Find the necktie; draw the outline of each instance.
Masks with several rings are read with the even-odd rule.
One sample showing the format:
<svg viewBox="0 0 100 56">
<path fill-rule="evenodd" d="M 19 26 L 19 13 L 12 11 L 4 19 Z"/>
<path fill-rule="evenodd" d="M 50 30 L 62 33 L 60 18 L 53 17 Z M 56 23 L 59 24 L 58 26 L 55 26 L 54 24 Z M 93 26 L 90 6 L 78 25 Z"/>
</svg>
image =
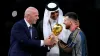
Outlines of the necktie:
<svg viewBox="0 0 100 56">
<path fill-rule="evenodd" d="M 31 37 L 32 39 L 32 25 L 31 27 L 30 25 L 29 30 Z"/>
</svg>

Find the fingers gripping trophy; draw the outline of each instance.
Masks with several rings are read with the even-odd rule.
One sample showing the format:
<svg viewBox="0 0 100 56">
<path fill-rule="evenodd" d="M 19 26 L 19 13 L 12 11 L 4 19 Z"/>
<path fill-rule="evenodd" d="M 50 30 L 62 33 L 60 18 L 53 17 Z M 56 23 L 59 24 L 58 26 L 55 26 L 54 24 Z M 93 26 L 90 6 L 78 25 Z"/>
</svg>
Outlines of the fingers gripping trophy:
<svg viewBox="0 0 100 56">
<path fill-rule="evenodd" d="M 58 24 L 54 25 L 54 26 L 52 30 L 52 34 L 56 36 L 55 40 L 58 42 L 58 37 L 57 37 L 61 32 L 63 28 L 61 24 Z M 51 35 L 49 39 L 52 39 Z"/>
</svg>

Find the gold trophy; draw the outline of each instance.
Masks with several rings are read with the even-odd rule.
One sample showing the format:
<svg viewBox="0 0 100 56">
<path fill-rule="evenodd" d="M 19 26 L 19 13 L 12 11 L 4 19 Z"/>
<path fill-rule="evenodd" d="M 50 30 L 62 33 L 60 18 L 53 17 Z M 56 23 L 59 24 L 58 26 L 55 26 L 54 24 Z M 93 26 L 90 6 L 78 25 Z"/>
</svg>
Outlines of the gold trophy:
<svg viewBox="0 0 100 56">
<path fill-rule="evenodd" d="M 62 30 L 63 28 L 61 24 L 55 24 L 52 30 L 52 33 L 56 36 L 58 36 Z M 51 38 L 52 37 L 48 38 L 51 39 Z"/>
</svg>

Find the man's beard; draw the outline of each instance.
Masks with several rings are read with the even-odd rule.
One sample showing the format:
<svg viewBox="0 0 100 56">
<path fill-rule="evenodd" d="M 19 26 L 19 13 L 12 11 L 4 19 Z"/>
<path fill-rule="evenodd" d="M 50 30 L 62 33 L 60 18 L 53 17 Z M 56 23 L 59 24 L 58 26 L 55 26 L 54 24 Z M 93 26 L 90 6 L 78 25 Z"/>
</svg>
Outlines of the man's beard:
<svg viewBox="0 0 100 56">
<path fill-rule="evenodd" d="M 59 15 L 55 16 L 50 17 L 54 20 L 57 20 Z"/>
<path fill-rule="evenodd" d="M 68 25 L 67 24 L 66 29 L 70 29 L 70 25 Z"/>
</svg>

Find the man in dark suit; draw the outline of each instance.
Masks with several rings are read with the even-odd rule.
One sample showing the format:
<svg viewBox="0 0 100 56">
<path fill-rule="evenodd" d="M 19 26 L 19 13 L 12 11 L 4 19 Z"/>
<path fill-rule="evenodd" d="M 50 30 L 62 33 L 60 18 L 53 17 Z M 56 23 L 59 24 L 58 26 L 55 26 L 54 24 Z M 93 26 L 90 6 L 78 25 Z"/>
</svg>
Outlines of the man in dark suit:
<svg viewBox="0 0 100 56">
<path fill-rule="evenodd" d="M 21 20 L 14 24 L 11 31 L 10 44 L 10 48 L 8 54 L 8 56 L 30 56 L 37 55 L 37 56 L 41 55 L 42 56 L 46 56 L 46 52 L 49 51 L 48 46 L 52 45 L 56 42 L 55 41 L 52 37 L 52 39 L 40 40 L 38 40 L 38 35 L 36 30 L 35 27 L 32 26 L 32 24 L 36 24 L 37 20 L 39 19 L 38 14 L 38 10 L 34 7 L 28 7 L 25 11 L 24 19 Z"/>
</svg>

